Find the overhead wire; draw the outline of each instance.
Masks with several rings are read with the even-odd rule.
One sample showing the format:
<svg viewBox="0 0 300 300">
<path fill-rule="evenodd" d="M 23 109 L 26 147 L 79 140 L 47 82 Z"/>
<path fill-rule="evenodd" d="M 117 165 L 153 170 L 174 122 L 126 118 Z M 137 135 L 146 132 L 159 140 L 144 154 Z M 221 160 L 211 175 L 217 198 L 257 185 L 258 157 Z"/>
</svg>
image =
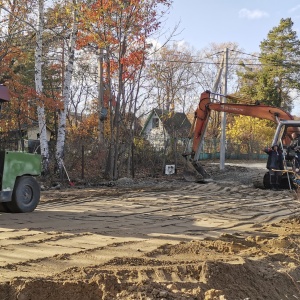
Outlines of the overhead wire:
<svg viewBox="0 0 300 300">
<path fill-rule="evenodd" d="M 148 59 L 148 61 L 153 62 L 163 62 L 176 63 L 191 64 L 195 64 L 214 65 L 220 65 L 223 63 L 221 62 L 216 62 L 196 61 L 192 60 L 194 61 L 188 60 L 190 61 L 177 60 L 155 59 Z M 271 63 L 243 63 L 242 65 L 245 66 L 274 66 L 293 67 L 300 67 L 300 64 L 292 63 L 294 64 L 286 63 L 273 63 L 269 62 Z M 231 66 L 241 66 L 241 63 L 240 62 L 236 63 L 229 62 L 228 65 Z"/>
<path fill-rule="evenodd" d="M 205 57 L 200 58 L 202 59 L 200 60 L 195 60 L 169 59 L 171 60 L 165 59 L 148 59 L 148 61 L 153 62 L 166 62 L 173 63 L 194 64 L 215 65 L 220 65 L 222 64 L 221 60 L 220 62 L 212 62 L 204 61 L 204 60 L 212 57 L 219 54 L 223 54 L 224 52 L 225 51 L 220 51 Z M 242 66 L 273 66 L 294 67 L 300 67 L 300 64 L 298 64 L 291 60 L 285 60 L 285 61 L 280 63 L 280 62 L 275 61 L 272 59 L 267 59 L 267 60 L 271 61 L 267 63 L 249 62 L 243 62 Z M 246 53 L 238 50 L 228 49 L 232 52 L 235 52 L 240 54 L 247 55 L 253 57 L 253 60 L 258 60 L 262 58 L 263 57 L 252 54 Z M 229 61 L 228 65 L 231 66 L 240 66 L 242 62 L 230 62 L 230 60 L 237 60 L 239 59 L 242 60 L 246 58 L 242 57 L 237 57 L 233 58 L 229 57 Z M 174 56 L 179 56 L 182 54 L 186 54 L 184 53 L 175 54 L 177 53 L 171 55 Z M 198 57 L 196 56 L 188 56 L 191 57 Z"/>
</svg>

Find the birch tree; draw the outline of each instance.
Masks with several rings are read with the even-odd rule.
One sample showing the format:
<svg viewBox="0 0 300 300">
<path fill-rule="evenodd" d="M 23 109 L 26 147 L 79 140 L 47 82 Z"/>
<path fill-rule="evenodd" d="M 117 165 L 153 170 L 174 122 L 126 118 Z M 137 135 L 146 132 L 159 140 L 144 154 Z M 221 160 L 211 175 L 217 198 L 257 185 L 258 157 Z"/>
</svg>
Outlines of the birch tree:
<svg viewBox="0 0 300 300">
<path fill-rule="evenodd" d="M 63 79 L 64 82 L 63 87 L 62 96 L 64 108 L 60 110 L 59 115 L 59 120 L 57 140 L 56 149 L 56 160 L 60 170 L 61 170 L 62 166 L 62 160 L 64 156 L 64 151 L 66 132 L 66 120 L 67 120 L 66 116 L 70 100 L 71 84 L 74 67 L 75 49 L 77 34 L 78 27 L 77 20 L 77 5 L 76 0 L 73 0 L 73 16 L 72 25 L 67 53 L 67 62 L 66 69 L 64 73 L 65 75 Z"/>
<path fill-rule="evenodd" d="M 36 38 L 35 61 L 35 87 L 38 99 L 37 107 L 38 121 L 39 125 L 40 137 L 40 143 L 42 159 L 42 165 L 44 174 L 49 174 L 49 151 L 47 139 L 46 124 L 45 109 L 44 104 L 42 100 L 43 87 L 42 80 L 42 61 L 43 39 L 43 34 L 44 12 L 44 0 L 38 0 L 38 19 L 36 33 Z"/>
</svg>

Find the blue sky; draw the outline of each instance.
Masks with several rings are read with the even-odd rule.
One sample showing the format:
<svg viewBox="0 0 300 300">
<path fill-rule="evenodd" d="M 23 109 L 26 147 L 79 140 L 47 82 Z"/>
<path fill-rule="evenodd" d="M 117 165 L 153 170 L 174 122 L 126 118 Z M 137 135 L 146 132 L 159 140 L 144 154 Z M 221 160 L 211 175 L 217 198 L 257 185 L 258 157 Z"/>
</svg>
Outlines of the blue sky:
<svg viewBox="0 0 300 300">
<path fill-rule="evenodd" d="M 198 50 L 205 48 L 211 43 L 235 42 L 247 53 L 258 52 L 261 41 L 266 38 L 268 33 L 273 27 L 278 26 L 281 18 L 291 17 L 294 24 L 293 28 L 297 33 L 300 38 L 300 0 L 174 0 L 172 7 L 165 25 L 168 28 L 173 28 L 176 24 L 180 22 L 179 29 L 180 34 L 176 36 L 176 40 L 186 42 Z"/>
</svg>

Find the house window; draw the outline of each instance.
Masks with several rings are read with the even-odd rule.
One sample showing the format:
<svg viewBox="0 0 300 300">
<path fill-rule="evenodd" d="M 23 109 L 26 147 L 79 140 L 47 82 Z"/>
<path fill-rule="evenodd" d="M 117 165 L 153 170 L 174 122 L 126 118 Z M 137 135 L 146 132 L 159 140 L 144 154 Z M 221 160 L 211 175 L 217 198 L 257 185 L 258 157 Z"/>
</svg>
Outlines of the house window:
<svg viewBox="0 0 300 300">
<path fill-rule="evenodd" d="M 159 118 L 153 118 L 152 121 L 152 128 L 158 128 L 159 126 Z"/>
</svg>

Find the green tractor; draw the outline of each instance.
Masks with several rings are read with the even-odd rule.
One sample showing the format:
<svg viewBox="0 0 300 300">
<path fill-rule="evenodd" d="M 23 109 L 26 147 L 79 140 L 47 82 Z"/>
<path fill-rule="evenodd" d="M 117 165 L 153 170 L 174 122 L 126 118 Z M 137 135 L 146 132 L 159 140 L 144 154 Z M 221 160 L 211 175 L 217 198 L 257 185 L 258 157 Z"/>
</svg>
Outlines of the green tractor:
<svg viewBox="0 0 300 300">
<path fill-rule="evenodd" d="M 41 156 L 42 155 L 22 152 L 6 151 L 0 151 L 0 211 L 4 212 L 19 213 L 32 212 L 37 206 L 40 200 L 40 186 L 35 177 L 41 175 Z M 0 101 L 1 103 L 9 101 L 9 95 L 7 87 L 0 85 Z"/>
</svg>

